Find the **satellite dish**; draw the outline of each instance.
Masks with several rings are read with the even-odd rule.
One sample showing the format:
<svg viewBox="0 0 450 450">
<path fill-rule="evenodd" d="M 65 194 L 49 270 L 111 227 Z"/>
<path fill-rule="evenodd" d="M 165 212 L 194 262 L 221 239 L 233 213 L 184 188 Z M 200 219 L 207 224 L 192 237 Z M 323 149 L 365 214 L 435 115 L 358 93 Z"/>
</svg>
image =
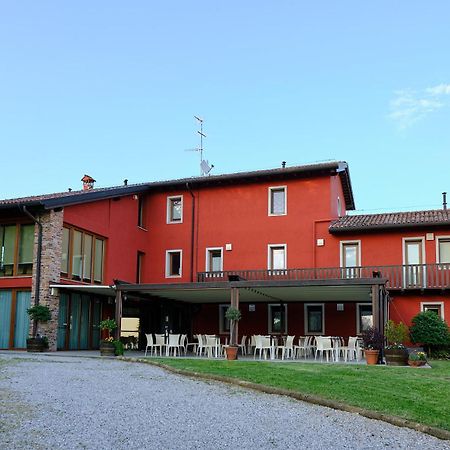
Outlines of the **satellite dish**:
<svg viewBox="0 0 450 450">
<path fill-rule="evenodd" d="M 201 169 L 202 176 L 208 175 L 211 170 L 215 166 L 213 165 L 210 166 L 208 161 L 204 160 L 202 160 L 200 165 Z"/>
</svg>

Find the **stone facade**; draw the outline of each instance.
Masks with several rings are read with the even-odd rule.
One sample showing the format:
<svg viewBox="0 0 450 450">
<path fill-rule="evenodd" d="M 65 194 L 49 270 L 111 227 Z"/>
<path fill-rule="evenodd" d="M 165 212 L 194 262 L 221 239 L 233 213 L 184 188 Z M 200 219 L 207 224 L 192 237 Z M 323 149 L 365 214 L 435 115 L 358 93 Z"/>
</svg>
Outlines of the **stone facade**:
<svg viewBox="0 0 450 450">
<path fill-rule="evenodd" d="M 48 306 L 51 312 L 52 317 L 49 322 L 38 324 L 38 333 L 47 336 L 49 343 L 49 351 L 56 351 L 58 324 L 59 300 L 59 293 L 56 295 L 51 295 L 49 284 L 59 283 L 60 279 L 62 245 L 63 223 L 63 210 L 57 211 L 51 210 L 40 215 L 39 219 L 42 225 L 42 240 L 41 263 L 40 287 L 39 304 Z M 38 238 L 39 227 L 36 225 L 35 230 L 32 283 L 31 304 L 34 304 L 36 292 L 36 277 Z M 32 322 L 30 325 L 30 335 L 32 328 Z"/>
</svg>

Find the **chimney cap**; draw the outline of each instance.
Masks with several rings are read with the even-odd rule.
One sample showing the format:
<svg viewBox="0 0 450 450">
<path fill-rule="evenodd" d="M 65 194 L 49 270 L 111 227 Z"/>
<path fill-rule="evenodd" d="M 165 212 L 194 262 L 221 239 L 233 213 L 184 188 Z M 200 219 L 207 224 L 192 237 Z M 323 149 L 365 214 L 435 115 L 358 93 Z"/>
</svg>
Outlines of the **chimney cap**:
<svg viewBox="0 0 450 450">
<path fill-rule="evenodd" d="M 90 176 L 85 174 L 82 178 L 81 181 L 85 182 L 86 183 L 92 183 L 97 181 Z"/>
</svg>

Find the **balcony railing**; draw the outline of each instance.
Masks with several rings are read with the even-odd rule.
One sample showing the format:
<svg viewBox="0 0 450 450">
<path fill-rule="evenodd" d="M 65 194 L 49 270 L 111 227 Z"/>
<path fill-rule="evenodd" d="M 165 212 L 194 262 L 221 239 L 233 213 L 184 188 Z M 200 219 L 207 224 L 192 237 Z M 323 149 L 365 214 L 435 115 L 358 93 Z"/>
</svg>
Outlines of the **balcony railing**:
<svg viewBox="0 0 450 450">
<path fill-rule="evenodd" d="M 341 268 L 315 268 L 293 269 L 259 270 L 247 270 L 202 272 L 198 272 L 198 282 L 209 282 L 226 281 L 235 279 L 246 280 L 296 280 L 300 281 L 313 280 L 353 279 L 379 277 L 387 279 L 387 287 L 391 289 L 445 289 L 450 287 L 450 264 L 424 264 L 422 265 L 401 265 L 379 266 L 368 266 Z"/>
</svg>

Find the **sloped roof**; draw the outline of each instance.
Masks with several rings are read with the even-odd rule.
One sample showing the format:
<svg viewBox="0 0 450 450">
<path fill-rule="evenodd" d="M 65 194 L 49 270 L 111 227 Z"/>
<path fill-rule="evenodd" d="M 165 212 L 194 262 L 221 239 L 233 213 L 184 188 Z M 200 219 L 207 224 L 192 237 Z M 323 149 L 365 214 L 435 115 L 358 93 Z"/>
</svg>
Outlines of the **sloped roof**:
<svg viewBox="0 0 450 450">
<path fill-rule="evenodd" d="M 331 233 L 358 231 L 379 230 L 397 228 L 422 227 L 429 226 L 441 226 L 450 225 L 450 210 L 428 210 L 422 211 L 400 212 L 364 215 L 349 215 L 342 217 L 331 223 L 329 229 Z"/>
<path fill-rule="evenodd" d="M 272 179 L 277 180 L 307 177 L 309 176 L 338 174 L 342 183 L 347 211 L 355 208 L 349 172 L 347 163 L 342 161 L 329 162 L 282 168 L 208 176 L 204 177 L 195 177 L 145 183 L 87 190 L 71 191 L 10 199 L 0 200 L 0 209 L 11 208 L 18 206 L 35 206 L 50 209 L 74 204 L 83 203 L 109 198 L 123 196 L 147 191 L 185 187 L 188 183 L 191 188 L 228 184 L 249 183 Z"/>
</svg>

